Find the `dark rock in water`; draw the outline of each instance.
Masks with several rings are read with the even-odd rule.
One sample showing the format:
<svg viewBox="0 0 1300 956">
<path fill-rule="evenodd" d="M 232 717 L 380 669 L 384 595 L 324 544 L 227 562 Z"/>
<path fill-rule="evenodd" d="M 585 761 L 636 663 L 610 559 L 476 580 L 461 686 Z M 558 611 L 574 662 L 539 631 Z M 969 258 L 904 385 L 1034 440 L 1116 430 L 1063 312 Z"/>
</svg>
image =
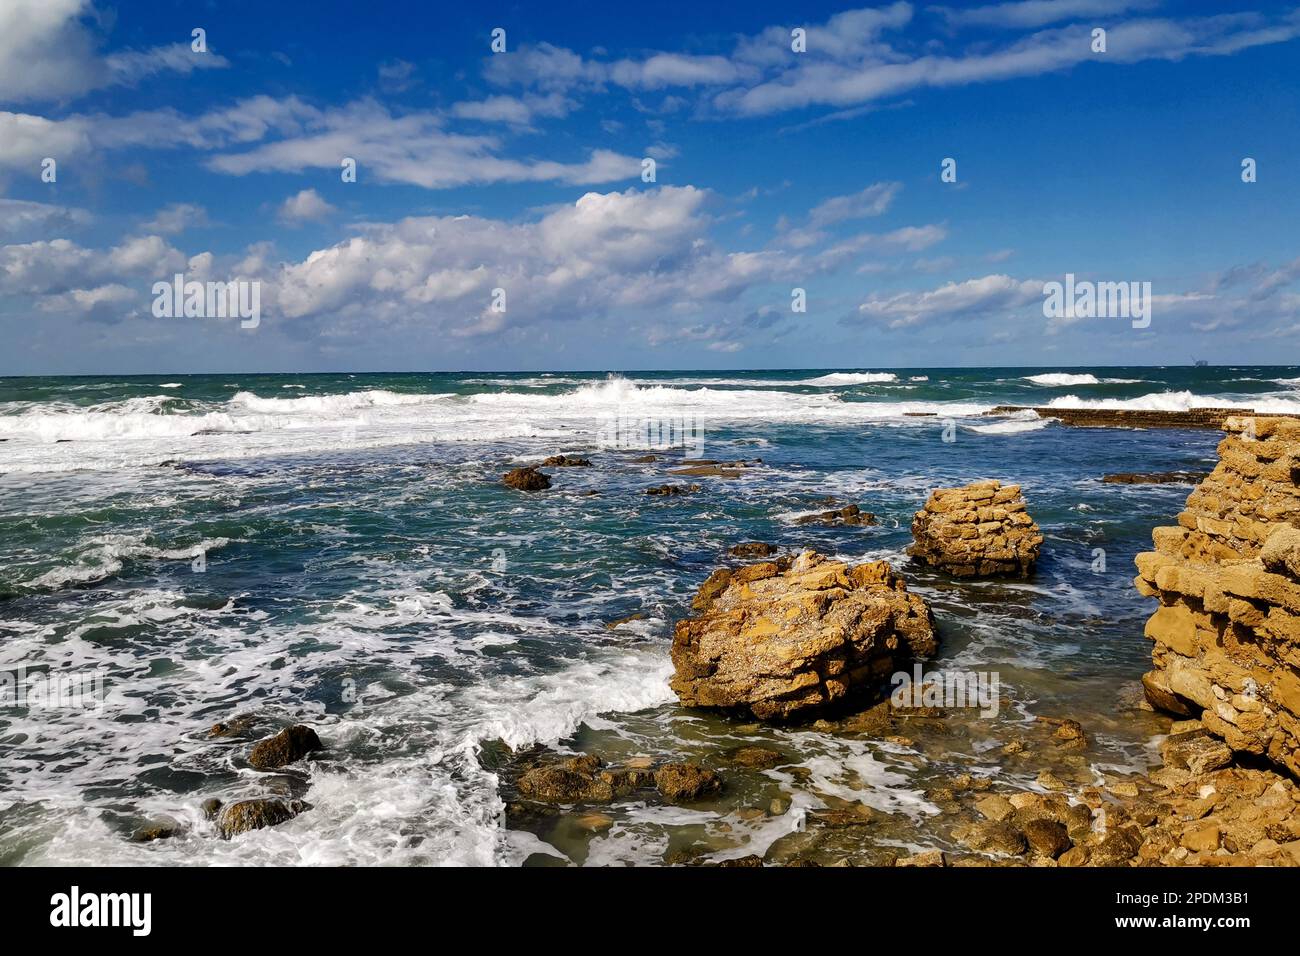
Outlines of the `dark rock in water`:
<svg viewBox="0 0 1300 956">
<path fill-rule="evenodd" d="M 1024 853 L 1027 847 L 1025 835 L 1012 824 L 1002 821 L 981 821 L 957 828 L 953 834 L 961 843 L 978 852 L 996 853 L 1016 856 Z"/>
<path fill-rule="evenodd" d="M 649 616 L 644 612 L 638 612 L 609 621 L 605 623 L 606 629 L 611 630 L 615 629 L 622 625 L 635 621 L 644 620 Z"/>
<path fill-rule="evenodd" d="M 216 819 L 224 804 L 219 798 L 206 798 L 201 805 L 201 811 L 206 819 L 211 820 Z"/>
<path fill-rule="evenodd" d="M 210 728 L 208 736 L 221 738 L 226 737 L 241 737 L 249 734 L 260 721 L 255 714 L 238 715 L 230 720 L 216 723 Z"/>
<path fill-rule="evenodd" d="M 652 454 L 648 454 L 629 459 L 633 463 L 652 463 L 658 461 L 658 457 Z"/>
<path fill-rule="evenodd" d="M 1102 479 L 1104 483 L 1127 484 L 1195 484 L 1208 476 L 1208 472 L 1170 471 L 1172 472 L 1138 473 L 1117 473 L 1105 475 Z"/>
<path fill-rule="evenodd" d="M 592 464 L 590 460 L 583 457 L 560 454 L 546 458 L 542 463 L 542 467 L 591 467 Z"/>
<path fill-rule="evenodd" d="M 254 798 L 237 802 L 224 808 L 217 819 L 218 833 L 227 840 L 238 834 L 283 823 L 310 809 L 310 804 L 300 800 L 286 801 L 274 798 Z"/>
<path fill-rule="evenodd" d="M 721 789 L 721 780 L 715 772 L 691 763 L 672 763 L 660 767 L 654 774 L 655 785 L 662 795 L 671 802 L 692 801 L 717 792 Z"/>
<path fill-rule="evenodd" d="M 526 466 L 511 470 L 503 476 L 504 483 L 509 487 L 525 491 L 535 491 L 548 489 L 551 485 L 550 478 L 533 466 Z"/>
<path fill-rule="evenodd" d="M 762 747 L 752 746 L 744 746 L 728 752 L 724 757 L 728 762 L 741 766 L 759 769 L 767 769 L 787 761 L 785 757 L 779 752 Z"/>
<path fill-rule="evenodd" d="M 722 462 L 705 459 L 683 461 L 684 467 L 675 469 L 669 474 L 684 476 L 736 478 L 740 476 L 744 470 L 762 464 L 762 459 L 755 459 L 751 461 L 744 460 L 729 462 Z"/>
<path fill-rule="evenodd" d="M 131 842 L 152 842 L 170 838 L 181 832 L 182 826 L 176 820 L 164 819 L 146 824 L 136 829 L 131 836 Z"/>
<path fill-rule="evenodd" d="M 876 524 L 876 516 L 869 512 L 863 512 L 858 505 L 849 505 L 842 508 L 800 517 L 795 522 L 799 525 L 820 524 L 830 526 L 838 525 L 859 526 Z"/>
<path fill-rule="evenodd" d="M 1206 407 L 1172 411 L 1164 410 L 1081 408 L 1034 407 L 1009 405 L 995 407 L 985 414 L 992 416 L 1013 415 L 1032 410 L 1041 418 L 1054 419 L 1066 425 L 1081 427 L 1169 428 L 1208 428 L 1221 429 L 1227 420 L 1234 417 L 1272 418 L 1283 417 L 1274 413 L 1258 413 L 1251 409 Z"/>
<path fill-rule="evenodd" d="M 734 546 L 729 549 L 729 554 L 736 557 L 748 558 L 753 557 L 765 557 L 776 553 L 777 548 L 770 544 L 762 542 L 746 542 Z"/>
<path fill-rule="evenodd" d="M 1024 836 L 1030 847 L 1036 854 L 1055 859 L 1072 846 L 1066 827 L 1057 821 L 1040 818 L 1028 821 L 1023 828 Z"/>
<path fill-rule="evenodd" d="M 646 489 L 644 493 L 648 495 L 673 496 L 694 493 L 701 490 L 701 486 L 697 484 L 692 484 L 688 486 L 666 484 L 659 486 Z"/>
<path fill-rule="evenodd" d="M 261 741 L 254 746 L 248 755 L 248 762 L 252 767 L 262 770 L 270 770 L 282 767 L 301 759 L 311 752 L 324 749 L 320 740 L 314 730 L 304 725 L 294 725 L 267 739 Z"/>
</svg>

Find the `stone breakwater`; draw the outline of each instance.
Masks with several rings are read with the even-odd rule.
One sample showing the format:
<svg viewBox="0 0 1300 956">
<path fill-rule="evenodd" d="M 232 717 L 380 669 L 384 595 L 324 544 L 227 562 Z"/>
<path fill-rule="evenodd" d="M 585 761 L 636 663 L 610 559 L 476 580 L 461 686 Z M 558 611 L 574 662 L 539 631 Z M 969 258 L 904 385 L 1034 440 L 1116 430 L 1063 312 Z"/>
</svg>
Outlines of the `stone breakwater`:
<svg viewBox="0 0 1300 956">
<path fill-rule="evenodd" d="M 1223 423 L 1228 435 L 1218 444 L 1219 464 L 1191 493 L 1176 525 L 1153 530 L 1154 551 L 1138 555 L 1136 586 L 1142 594 L 1159 599 L 1160 606 L 1146 624 L 1145 634 L 1154 641 L 1153 670 L 1142 678 L 1149 701 L 1163 710 L 1199 719 L 1204 728 L 1236 752 L 1261 756 L 1300 776 L 1300 420 L 1280 418 L 1229 418 Z"/>
<path fill-rule="evenodd" d="M 676 623 L 671 654 L 675 673 L 670 685 L 686 706 L 747 710 L 759 719 L 781 719 L 846 699 L 851 692 L 880 683 L 912 658 L 932 655 L 938 644 L 931 610 L 883 561 L 850 566 L 808 551 L 798 557 L 715 571 L 703 584 L 692 605 L 699 614 Z"/>
<path fill-rule="evenodd" d="M 1029 515 L 1018 485 L 1003 485 L 995 480 L 972 483 L 964 487 L 939 489 L 932 492 L 923 509 L 915 513 L 912 528 L 914 543 L 908 551 L 917 559 L 959 577 L 992 576 L 1028 576 L 1044 540 L 1037 525 Z"/>
<path fill-rule="evenodd" d="M 1095 408 L 1063 408 L 1043 406 L 1000 405 L 985 413 L 991 416 L 1014 415 L 1031 411 L 1041 418 L 1057 420 L 1064 424 L 1079 427 L 1164 428 L 1222 428 L 1227 420 L 1234 417 L 1249 416 L 1261 419 L 1275 417 L 1270 413 L 1256 413 L 1250 409 L 1205 407 L 1180 410 L 1115 409 Z"/>
</svg>

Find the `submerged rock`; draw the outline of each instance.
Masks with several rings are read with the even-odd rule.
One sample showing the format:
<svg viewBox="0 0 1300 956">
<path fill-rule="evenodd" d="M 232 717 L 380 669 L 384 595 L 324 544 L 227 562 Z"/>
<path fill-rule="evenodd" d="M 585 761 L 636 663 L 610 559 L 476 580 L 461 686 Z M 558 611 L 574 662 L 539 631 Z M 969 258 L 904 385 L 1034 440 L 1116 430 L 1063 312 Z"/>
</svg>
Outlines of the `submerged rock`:
<svg viewBox="0 0 1300 956">
<path fill-rule="evenodd" d="M 659 768 L 654 775 L 656 788 L 670 802 L 692 801 L 717 792 L 721 789 L 721 780 L 715 772 L 691 763 L 670 763 Z"/>
<path fill-rule="evenodd" d="M 300 800 L 287 801 L 276 798 L 255 798 L 236 802 L 221 809 L 217 819 L 218 833 L 227 840 L 238 834 L 283 823 L 310 809 L 310 804 Z"/>
<path fill-rule="evenodd" d="M 829 526 L 841 525 L 854 526 L 874 525 L 877 521 L 876 516 L 869 512 L 862 511 L 858 505 L 849 505 L 842 508 L 830 510 L 814 514 L 802 516 L 795 520 L 797 525 L 819 524 Z"/>
<path fill-rule="evenodd" d="M 545 490 L 551 487 L 550 477 L 541 472 L 534 466 L 526 466 L 513 469 L 503 476 L 503 481 L 507 486 L 518 490 L 529 491 Z"/>
<path fill-rule="evenodd" d="M 912 526 L 914 541 L 908 552 L 915 558 L 957 577 L 1028 576 L 1038 556 L 1043 537 L 1027 510 L 1019 485 L 1005 485 L 992 480 L 973 483 L 963 487 L 939 489 L 932 492 L 923 509 L 915 514 Z"/>
<path fill-rule="evenodd" d="M 660 486 L 649 488 L 645 490 L 644 494 L 655 496 L 674 496 L 693 493 L 700 491 L 702 486 L 698 484 L 684 485 L 673 485 L 665 484 Z"/>
<path fill-rule="evenodd" d="M 933 617 L 925 601 L 910 592 L 885 561 L 850 566 L 807 551 L 792 562 L 766 562 L 715 572 L 702 586 L 692 606 L 699 615 L 676 623 L 672 652 L 675 673 L 670 685 L 686 706 L 745 709 L 761 719 L 782 719 L 847 698 L 851 691 L 880 685 L 885 677 L 915 656 L 930 656 L 937 646 Z"/>
<path fill-rule="evenodd" d="M 1105 475 L 1102 479 L 1103 483 L 1130 484 L 1195 484 L 1207 476 L 1205 472 L 1172 471 L 1168 472 L 1142 473 L 1115 473 Z"/>
<path fill-rule="evenodd" d="M 728 553 L 735 557 L 749 558 L 756 557 L 766 557 L 775 554 L 777 550 L 775 546 L 764 542 L 745 542 L 731 547 Z"/>
<path fill-rule="evenodd" d="M 294 725 L 267 739 L 260 741 L 253 747 L 248 756 L 248 763 L 253 767 L 260 770 L 269 770 L 276 769 L 297 761 L 312 752 L 324 749 L 322 743 L 314 730 L 304 725 Z"/>
</svg>

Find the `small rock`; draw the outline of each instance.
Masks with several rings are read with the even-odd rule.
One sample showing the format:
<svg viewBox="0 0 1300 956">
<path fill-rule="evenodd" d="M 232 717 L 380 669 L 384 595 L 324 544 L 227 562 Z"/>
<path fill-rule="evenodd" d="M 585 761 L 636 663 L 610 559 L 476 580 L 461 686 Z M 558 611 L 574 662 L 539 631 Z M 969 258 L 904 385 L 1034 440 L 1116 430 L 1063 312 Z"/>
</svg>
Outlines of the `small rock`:
<svg viewBox="0 0 1300 956">
<path fill-rule="evenodd" d="M 503 476 L 504 483 L 509 487 L 524 491 L 535 491 L 547 489 L 551 487 L 550 477 L 541 472 L 534 466 L 526 466 L 511 470 Z"/>
<path fill-rule="evenodd" d="M 1025 838 L 1031 848 L 1040 855 L 1055 859 L 1069 849 L 1071 844 L 1066 827 L 1061 823 L 1046 819 L 1036 819 L 1026 823 L 1023 830 Z"/>
<path fill-rule="evenodd" d="M 759 769 L 768 769 L 783 762 L 787 759 L 779 752 L 765 748 L 754 746 L 745 746 L 729 752 L 725 758 L 730 762 L 742 766 Z"/>
<path fill-rule="evenodd" d="M 608 831 L 613 825 L 614 821 L 609 815 L 601 813 L 589 813 L 578 817 L 574 822 L 580 828 L 586 831 L 597 834 Z"/>
<path fill-rule="evenodd" d="M 583 457 L 560 454 L 551 456 L 543 460 L 542 467 L 591 467 L 591 461 Z"/>
<path fill-rule="evenodd" d="M 721 780 L 715 772 L 691 763 L 674 763 L 661 766 L 654 776 L 655 784 L 662 795 L 671 802 L 692 801 L 717 792 L 721 789 Z"/>
<path fill-rule="evenodd" d="M 766 557 L 775 554 L 777 550 L 776 546 L 763 542 L 746 542 L 732 546 L 729 550 L 730 555 L 743 558 L 758 557 Z"/>
<path fill-rule="evenodd" d="M 975 809 L 988 820 L 997 821 L 1007 820 L 1015 811 L 1015 807 L 1005 796 L 998 794 L 993 794 L 976 801 Z"/>
<path fill-rule="evenodd" d="M 225 807 L 220 813 L 217 823 L 218 831 L 223 838 L 229 839 L 238 834 L 279 824 L 288 821 L 310 808 L 310 804 L 300 800 L 285 801 L 277 798 L 255 798 L 240 801 Z"/>
<path fill-rule="evenodd" d="M 320 740 L 314 730 L 304 725 L 294 725 L 267 739 L 260 741 L 253 747 L 248 756 L 248 763 L 256 769 L 265 770 L 276 769 L 297 761 L 312 752 L 324 749 Z"/>
</svg>

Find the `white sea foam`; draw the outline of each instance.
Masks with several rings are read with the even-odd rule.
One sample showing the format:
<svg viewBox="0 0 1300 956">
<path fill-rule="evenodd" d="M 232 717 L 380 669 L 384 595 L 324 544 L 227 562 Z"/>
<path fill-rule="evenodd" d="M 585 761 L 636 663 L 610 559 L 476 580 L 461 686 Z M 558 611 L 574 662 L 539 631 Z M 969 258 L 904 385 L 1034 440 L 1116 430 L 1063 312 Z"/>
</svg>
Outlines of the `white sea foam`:
<svg viewBox="0 0 1300 956">
<path fill-rule="evenodd" d="M 1108 378 L 1098 379 L 1095 375 L 1088 373 L 1045 373 L 1025 377 L 1025 380 L 1041 386 L 1050 387 L 1064 387 L 1080 385 L 1115 384 L 1136 384 L 1143 380 L 1138 379 Z"/>
<path fill-rule="evenodd" d="M 1047 407 L 1064 409 L 1087 408 L 1116 410 L 1129 409 L 1133 410 L 1184 411 L 1195 408 L 1213 407 L 1251 409 L 1260 412 L 1300 414 L 1300 401 L 1283 399 L 1257 398 L 1242 396 L 1231 398 L 1220 396 L 1204 396 L 1185 391 L 1153 393 L 1130 399 L 1084 399 L 1074 395 L 1060 396 L 1049 401 Z"/>
<path fill-rule="evenodd" d="M 897 374 L 885 372 L 856 372 L 852 373 L 838 372 L 828 374 L 815 378 L 803 381 L 797 384 L 825 386 L 845 386 L 863 384 L 888 383 L 897 381 Z"/>
</svg>

